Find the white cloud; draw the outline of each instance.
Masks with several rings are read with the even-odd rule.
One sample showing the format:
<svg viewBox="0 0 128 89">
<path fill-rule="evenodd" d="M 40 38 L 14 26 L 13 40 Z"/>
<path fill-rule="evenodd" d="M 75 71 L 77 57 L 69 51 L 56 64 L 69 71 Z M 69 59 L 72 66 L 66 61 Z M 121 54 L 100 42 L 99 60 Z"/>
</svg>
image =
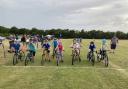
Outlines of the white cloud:
<svg viewBox="0 0 128 89">
<path fill-rule="evenodd" d="M 20 27 L 25 27 L 32 28 L 30 27 L 45 28 L 69 28 L 80 29 L 84 28 L 89 29 L 101 29 L 105 31 L 109 30 L 110 31 L 115 31 L 120 30 L 126 32 L 128 32 L 128 11 L 127 13 L 128 7 L 128 1 L 126 0 L 1 0 L 0 7 L 0 25 L 8 26 L 12 26 L 14 25 Z"/>
</svg>

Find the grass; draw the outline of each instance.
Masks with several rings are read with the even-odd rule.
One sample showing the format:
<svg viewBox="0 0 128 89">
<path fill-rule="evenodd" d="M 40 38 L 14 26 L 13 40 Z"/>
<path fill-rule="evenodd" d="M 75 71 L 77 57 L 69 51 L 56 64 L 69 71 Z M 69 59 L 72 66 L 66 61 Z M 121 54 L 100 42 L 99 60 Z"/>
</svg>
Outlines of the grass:
<svg viewBox="0 0 128 89">
<path fill-rule="evenodd" d="M 52 59 L 52 62 L 46 62 L 44 66 L 45 67 L 41 67 L 40 60 L 41 62 L 41 49 L 39 48 L 37 52 L 36 59 L 34 64 L 32 63 L 29 64 L 28 67 L 24 67 L 24 63 L 22 62 L 13 67 L 12 62 L 12 58 L 13 54 L 7 54 L 7 58 L 5 59 L 3 58 L 2 51 L 1 47 L 0 50 L 0 89 L 128 89 L 128 59 L 127 55 L 128 49 L 128 45 L 127 47 L 128 42 L 125 40 L 121 40 L 119 44 L 115 54 L 109 54 L 110 64 L 108 68 L 104 67 L 103 63 L 97 63 L 93 68 L 90 63 L 86 61 L 86 55 L 88 50 L 87 47 L 89 43 L 92 40 L 84 40 L 83 42 L 83 46 L 81 52 L 81 57 L 82 61 L 81 63 L 77 63 L 76 62 L 74 66 L 71 65 L 71 49 L 69 48 L 70 44 L 71 46 L 72 40 L 68 39 L 69 40 L 63 40 L 64 48 L 65 46 L 64 58 L 64 62 L 62 65 L 61 63 L 59 67 L 56 67 L 56 61 Z M 100 47 L 100 40 L 96 40 L 97 49 L 101 48 Z M 5 41 L 6 48 L 7 50 L 7 41 Z"/>
</svg>

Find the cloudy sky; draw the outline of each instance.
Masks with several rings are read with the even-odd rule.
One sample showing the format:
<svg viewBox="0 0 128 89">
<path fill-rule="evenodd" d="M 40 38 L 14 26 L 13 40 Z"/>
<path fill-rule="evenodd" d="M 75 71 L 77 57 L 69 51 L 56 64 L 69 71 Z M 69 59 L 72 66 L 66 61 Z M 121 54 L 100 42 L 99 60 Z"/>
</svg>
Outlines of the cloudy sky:
<svg viewBox="0 0 128 89">
<path fill-rule="evenodd" d="M 19 27 L 20 28 L 22 27 L 31 28 L 33 27 L 47 29 L 56 28 L 60 28 L 79 29 L 89 29 L 87 30 L 94 29 L 99 29 L 105 31 L 115 31 L 120 30 L 118 31 L 128 32 L 128 0 L 0 0 L 0 25 L 8 27 L 15 26 Z"/>
</svg>

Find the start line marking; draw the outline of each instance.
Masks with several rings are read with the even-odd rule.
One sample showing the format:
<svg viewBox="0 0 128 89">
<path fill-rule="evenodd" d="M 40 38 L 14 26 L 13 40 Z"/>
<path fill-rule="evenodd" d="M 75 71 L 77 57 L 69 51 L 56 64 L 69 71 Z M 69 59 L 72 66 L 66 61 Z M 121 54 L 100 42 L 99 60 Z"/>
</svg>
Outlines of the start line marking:
<svg viewBox="0 0 128 89">
<path fill-rule="evenodd" d="M 128 69 L 116 68 L 108 68 L 106 67 L 107 68 L 97 67 L 77 67 L 73 66 L 75 67 L 67 66 L 69 67 L 64 66 L 66 67 L 62 66 L 64 67 L 60 66 L 3 66 L 1 67 L 10 68 L 51 68 L 64 69 L 96 69 L 109 70 L 126 70 Z"/>
</svg>

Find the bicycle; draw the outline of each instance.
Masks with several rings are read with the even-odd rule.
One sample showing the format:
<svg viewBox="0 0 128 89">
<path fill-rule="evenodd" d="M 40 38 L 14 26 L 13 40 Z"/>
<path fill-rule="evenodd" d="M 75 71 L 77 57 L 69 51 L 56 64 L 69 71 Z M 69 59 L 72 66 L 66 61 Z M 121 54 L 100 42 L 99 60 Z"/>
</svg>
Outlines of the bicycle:
<svg viewBox="0 0 128 89">
<path fill-rule="evenodd" d="M 25 61 L 25 66 L 27 66 L 29 61 L 33 61 L 34 63 L 33 54 L 31 51 L 29 51 L 26 56 Z"/>
<path fill-rule="evenodd" d="M 13 58 L 13 65 L 16 65 L 18 62 L 18 60 L 23 61 L 25 57 L 25 53 L 24 52 L 20 50 L 21 51 L 15 51 Z"/>
<path fill-rule="evenodd" d="M 72 53 L 72 65 L 74 65 L 74 62 L 77 61 L 81 62 L 80 54 L 78 53 L 77 49 L 74 49 Z"/>
<path fill-rule="evenodd" d="M 95 63 L 95 58 L 94 51 L 90 51 L 87 55 L 87 58 L 89 61 L 89 63 L 90 61 L 93 67 Z"/>
<path fill-rule="evenodd" d="M 48 50 L 44 50 L 44 53 L 42 54 L 41 65 L 44 65 L 44 63 L 46 60 L 46 56 L 49 56 Z M 50 58 L 49 61 L 50 63 Z"/>
<path fill-rule="evenodd" d="M 108 67 L 109 63 L 109 60 L 107 52 L 108 51 L 110 50 L 100 50 L 100 53 L 98 53 L 97 58 L 99 62 L 103 60 L 104 62 L 105 67 Z"/>
<path fill-rule="evenodd" d="M 58 67 L 60 63 L 61 62 L 64 62 L 62 58 L 63 58 L 63 56 L 62 52 L 56 52 L 56 63 Z M 64 50 L 63 49 L 63 51 L 64 51 Z M 61 61 L 60 61 L 60 60 L 61 60 Z"/>
</svg>

